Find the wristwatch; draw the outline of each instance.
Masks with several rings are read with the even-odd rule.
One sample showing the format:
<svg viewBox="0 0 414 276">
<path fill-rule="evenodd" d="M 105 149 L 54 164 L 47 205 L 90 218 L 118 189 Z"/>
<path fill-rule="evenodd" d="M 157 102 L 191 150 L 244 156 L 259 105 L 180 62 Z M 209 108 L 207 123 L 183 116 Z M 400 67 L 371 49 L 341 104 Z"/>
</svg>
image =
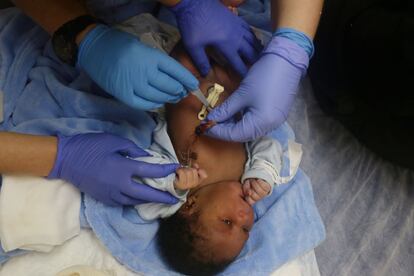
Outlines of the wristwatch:
<svg viewBox="0 0 414 276">
<path fill-rule="evenodd" d="M 77 35 L 90 25 L 98 23 L 102 25 L 102 21 L 92 16 L 88 15 L 83 15 L 67 22 L 57 29 L 54 33 L 52 37 L 52 43 L 54 51 L 57 56 L 61 61 L 71 65 L 75 66 L 77 61 L 78 47 L 76 43 L 76 39 Z"/>
</svg>

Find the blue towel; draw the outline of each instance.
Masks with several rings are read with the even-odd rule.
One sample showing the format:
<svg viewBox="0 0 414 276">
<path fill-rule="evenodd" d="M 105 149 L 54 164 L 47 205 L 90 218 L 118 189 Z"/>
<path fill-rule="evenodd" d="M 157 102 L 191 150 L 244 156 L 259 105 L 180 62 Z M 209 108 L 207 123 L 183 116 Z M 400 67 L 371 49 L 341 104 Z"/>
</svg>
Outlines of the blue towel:
<svg viewBox="0 0 414 276">
<path fill-rule="evenodd" d="M 119 135 L 130 139 L 143 147 L 147 147 L 151 141 L 151 134 L 155 124 L 148 114 L 134 110 L 116 101 L 102 91 L 84 74 L 59 62 L 54 55 L 49 43 L 47 34 L 15 9 L 0 11 L 0 88 L 4 93 L 4 122 L 0 125 L 1 129 L 26 133 L 41 134 L 97 132 L 103 131 Z M 224 273 L 228 275 L 252 274 L 256 275 L 267 274 L 285 262 L 317 246 L 325 237 L 324 227 L 314 203 L 310 182 L 304 173 L 299 170 L 295 178 L 289 183 L 276 188 L 273 194 L 255 206 L 256 223 L 249 240 L 240 256 Z M 132 208 L 116 208 L 103 205 L 88 196 L 84 196 L 81 218 L 82 225 L 91 227 L 97 236 L 117 260 L 137 272 L 142 272 L 149 275 L 160 275 L 169 269 L 161 262 L 154 244 L 154 239 L 159 223 L 143 221 Z M 272 134 L 286 147 L 287 139 L 294 139 L 293 131 L 285 124 Z M 0 262 L 3 262 L 15 254 L 23 254 L 25 251 L 17 250 L 8 254 L 0 253 Z"/>
<path fill-rule="evenodd" d="M 293 259 L 314 248 L 325 238 L 325 230 L 314 202 L 310 179 L 299 169 L 295 177 L 291 182 L 279 186 L 274 189 L 272 195 L 259 202 L 254 206 L 255 218 L 255 223 L 248 240 L 240 255 L 221 275 L 268 275 L 280 266 L 288 261 Z M 108 207 L 90 197 L 85 196 L 85 211 L 86 219 L 95 233 L 110 251 L 116 259 L 134 271 L 149 275 L 175 275 L 161 260 L 155 242 L 159 222 L 149 222 L 140 218 L 134 208 Z M 270 135 L 281 139 L 285 152 L 287 149 L 287 140 L 293 138 L 292 131 L 287 123 Z M 284 159 L 284 171 L 288 172 L 288 162 Z"/>
</svg>

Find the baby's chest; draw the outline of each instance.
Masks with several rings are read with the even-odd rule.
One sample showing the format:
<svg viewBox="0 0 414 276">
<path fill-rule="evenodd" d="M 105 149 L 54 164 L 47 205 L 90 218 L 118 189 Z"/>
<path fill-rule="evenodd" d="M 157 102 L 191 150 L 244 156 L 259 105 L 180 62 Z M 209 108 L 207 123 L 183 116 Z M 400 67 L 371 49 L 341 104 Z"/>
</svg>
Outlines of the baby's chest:
<svg viewBox="0 0 414 276">
<path fill-rule="evenodd" d="M 246 160 L 246 152 L 243 144 L 239 143 L 233 143 L 212 139 L 207 137 L 203 137 L 194 145 L 193 150 L 196 154 L 196 159 L 191 161 L 196 163 L 206 171 L 208 176 L 204 183 L 214 183 L 220 181 L 230 180 L 239 181 L 243 173 Z"/>
</svg>

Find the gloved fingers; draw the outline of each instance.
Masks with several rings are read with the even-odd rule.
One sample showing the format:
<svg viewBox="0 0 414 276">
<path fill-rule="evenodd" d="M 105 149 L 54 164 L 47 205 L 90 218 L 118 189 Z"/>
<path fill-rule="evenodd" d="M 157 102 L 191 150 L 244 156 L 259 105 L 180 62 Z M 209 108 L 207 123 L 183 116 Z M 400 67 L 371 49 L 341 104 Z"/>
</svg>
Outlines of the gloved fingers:
<svg viewBox="0 0 414 276">
<path fill-rule="evenodd" d="M 246 107 L 246 103 L 247 101 L 245 96 L 241 93 L 240 88 L 239 89 L 233 92 L 231 96 L 216 108 L 215 108 L 208 114 L 207 119 L 207 120 L 211 120 L 216 122 L 219 123 L 230 120 L 232 117 Z"/>
<path fill-rule="evenodd" d="M 131 175 L 134 175 L 140 177 L 154 178 L 158 178 L 165 177 L 175 172 L 180 166 L 179 164 L 169 163 L 171 164 L 158 164 L 148 163 L 141 161 L 132 160 L 128 160 L 129 162 L 129 167 L 128 167 L 131 171 Z"/>
<path fill-rule="evenodd" d="M 127 205 L 131 206 L 143 203 L 146 201 L 143 201 L 143 200 L 130 197 L 129 196 L 122 193 L 119 193 L 112 197 L 112 200 L 120 205 Z"/>
<path fill-rule="evenodd" d="M 187 93 L 185 89 L 181 83 L 163 72 L 158 72 L 158 73 L 149 77 L 149 84 L 156 89 L 160 90 L 163 93 L 173 97 L 174 98 L 180 98 L 184 97 Z"/>
<path fill-rule="evenodd" d="M 244 27 L 246 31 L 244 35 L 244 39 L 255 49 L 258 54 L 263 50 L 263 46 L 262 45 L 255 35 L 250 27 L 246 23 L 246 27 L 244 24 L 243 27 Z"/>
<path fill-rule="evenodd" d="M 199 82 L 193 74 L 182 65 L 178 62 L 172 58 L 167 56 L 169 58 L 161 59 L 159 62 L 158 66 L 159 70 L 160 70 L 171 77 L 171 78 L 175 80 L 187 89 L 190 90 L 194 90 L 199 87 Z"/>
<path fill-rule="evenodd" d="M 178 202 L 177 198 L 167 192 L 161 191 L 150 186 L 144 184 L 138 183 L 131 179 L 131 183 L 121 192 L 129 197 L 142 201 L 141 204 L 143 201 L 150 202 L 155 202 L 169 204 L 174 204 Z"/>
<path fill-rule="evenodd" d="M 205 77 L 209 72 L 211 68 L 207 55 L 204 48 L 202 47 L 196 47 L 192 49 L 188 49 L 189 55 L 191 56 L 192 60 L 203 77 Z"/>
<path fill-rule="evenodd" d="M 239 50 L 240 55 L 244 58 L 244 60 L 248 62 L 250 64 L 254 64 L 257 60 L 259 56 L 259 55 L 255 48 L 251 46 L 251 44 L 246 41 L 245 41 Z"/>
<path fill-rule="evenodd" d="M 238 53 L 232 50 L 225 49 L 221 48 L 220 50 L 221 50 L 223 54 L 235 71 L 243 77 L 246 75 L 248 70 L 246 66 Z"/>
<path fill-rule="evenodd" d="M 206 134 L 210 136 L 229 141 L 246 142 L 251 140 L 257 138 L 258 134 L 257 133 L 256 128 L 261 127 L 257 125 L 259 123 L 253 120 L 251 111 L 244 114 L 242 119 L 235 123 L 227 122 L 222 123 L 214 125 L 213 127 L 207 130 Z"/>
<path fill-rule="evenodd" d="M 157 103 L 162 105 L 168 102 L 172 102 L 176 101 L 182 97 L 179 95 L 171 95 L 166 93 L 165 94 L 163 90 L 158 89 L 158 88 L 153 86 L 149 83 L 146 88 L 146 89 L 145 93 L 141 93 L 140 97 L 150 102 Z"/>
<path fill-rule="evenodd" d="M 145 157 L 150 156 L 150 154 L 136 145 L 136 144 L 129 140 L 127 140 L 124 145 L 123 145 L 119 148 L 118 152 L 123 155 L 132 158 Z"/>
<path fill-rule="evenodd" d="M 123 101 L 127 104 L 135 108 L 145 110 L 151 110 L 156 109 L 164 105 L 162 104 L 164 103 L 159 103 L 150 101 L 143 98 L 134 94 L 135 95 L 128 100 L 129 101 Z"/>
</svg>

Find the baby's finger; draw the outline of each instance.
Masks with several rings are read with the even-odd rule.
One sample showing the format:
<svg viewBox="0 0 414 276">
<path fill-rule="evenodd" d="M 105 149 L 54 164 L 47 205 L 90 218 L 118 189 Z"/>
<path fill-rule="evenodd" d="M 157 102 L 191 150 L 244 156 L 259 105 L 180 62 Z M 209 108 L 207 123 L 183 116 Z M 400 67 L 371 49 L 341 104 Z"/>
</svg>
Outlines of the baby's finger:
<svg viewBox="0 0 414 276">
<path fill-rule="evenodd" d="M 186 173 L 187 178 L 186 181 L 187 179 L 186 186 L 184 187 L 188 187 L 188 185 L 191 185 L 195 181 L 194 177 L 194 173 L 195 169 L 191 168 L 187 168 L 185 173 Z"/>
<path fill-rule="evenodd" d="M 262 198 L 266 196 L 268 193 L 256 179 L 254 182 L 253 180 L 252 186 L 252 190 L 258 195 Z"/>
<path fill-rule="evenodd" d="M 177 172 L 176 172 L 178 176 L 178 185 L 179 183 L 180 187 L 182 187 L 187 185 L 187 176 L 186 169 L 184 168 L 177 170 Z"/>
<path fill-rule="evenodd" d="M 199 165 L 196 163 L 194 163 L 192 167 L 196 169 L 199 169 Z"/>
<path fill-rule="evenodd" d="M 254 205 L 256 201 L 253 200 L 250 196 L 246 196 L 245 199 L 248 204 L 252 206 Z"/>
<path fill-rule="evenodd" d="M 267 182 L 261 179 L 258 179 L 258 183 L 263 190 L 267 192 L 266 196 L 267 195 L 268 195 L 271 190 L 271 185 Z"/>
<path fill-rule="evenodd" d="M 242 187 L 243 193 L 246 196 L 250 195 L 249 194 L 250 188 L 251 190 L 250 180 L 248 179 L 246 180 L 245 180 Z"/>
<path fill-rule="evenodd" d="M 261 199 L 262 197 L 258 194 L 252 189 L 250 195 L 249 195 L 253 200 L 257 201 Z"/>
</svg>

